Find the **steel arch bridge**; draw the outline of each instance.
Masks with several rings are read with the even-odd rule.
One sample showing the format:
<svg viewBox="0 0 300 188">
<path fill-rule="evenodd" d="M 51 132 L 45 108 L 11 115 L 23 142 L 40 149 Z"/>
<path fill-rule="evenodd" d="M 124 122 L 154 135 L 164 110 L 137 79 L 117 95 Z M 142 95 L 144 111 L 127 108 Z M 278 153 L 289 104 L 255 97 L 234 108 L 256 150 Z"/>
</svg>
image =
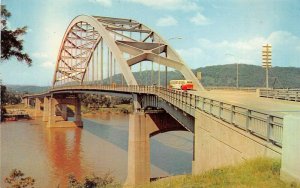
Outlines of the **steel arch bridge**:
<svg viewBox="0 0 300 188">
<path fill-rule="evenodd" d="M 114 18 L 98 16 L 91 16 L 81 15 L 72 20 L 65 33 L 58 54 L 53 81 L 53 88 L 63 85 L 83 85 L 91 82 L 99 84 L 111 84 L 113 83 L 131 85 L 140 85 L 133 73 L 134 67 L 142 71 L 142 63 L 148 63 L 144 66 L 151 66 L 153 71 L 153 64 L 156 63 L 159 67 L 157 72 L 160 72 L 161 66 L 165 67 L 166 72 L 170 68 L 180 72 L 185 79 L 192 80 L 196 90 L 202 90 L 204 89 L 195 76 L 176 52 L 161 36 L 151 29 L 143 24 L 133 20 L 129 19 Z M 153 84 L 154 75 L 151 75 L 151 84 Z M 160 75 L 158 75 L 158 85 L 160 85 Z"/>
</svg>

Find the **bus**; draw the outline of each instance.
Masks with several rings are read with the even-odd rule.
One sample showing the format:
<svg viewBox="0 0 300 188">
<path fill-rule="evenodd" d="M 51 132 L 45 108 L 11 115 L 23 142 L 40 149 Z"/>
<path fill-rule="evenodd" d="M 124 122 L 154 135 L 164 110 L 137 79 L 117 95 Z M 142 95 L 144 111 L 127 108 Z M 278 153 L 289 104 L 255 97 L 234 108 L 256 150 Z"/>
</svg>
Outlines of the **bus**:
<svg viewBox="0 0 300 188">
<path fill-rule="evenodd" d="M 193 88 L 193 82 L 190 80 L 170 80 L 170 83 L 169 88 L 171 89 L 186 90 L 192 90 Z"/>
</svg>

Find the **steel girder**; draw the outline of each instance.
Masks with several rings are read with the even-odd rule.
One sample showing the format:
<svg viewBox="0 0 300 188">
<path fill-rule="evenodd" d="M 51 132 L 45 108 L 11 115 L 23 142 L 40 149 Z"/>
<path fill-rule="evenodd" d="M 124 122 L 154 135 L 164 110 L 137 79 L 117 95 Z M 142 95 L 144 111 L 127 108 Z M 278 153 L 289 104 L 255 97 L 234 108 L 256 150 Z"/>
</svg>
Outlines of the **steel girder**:
<svg viewBox="0 0 300 188">
<path fill-rule="evenodd" d="M 204 89 L 195 76 L 176 52 L 167 42 L 155 32 L 145 25 L 133 20 L 129 19 L 114 18 L 97 16 L 90 16 L 82 15 L 75 18 L 69 25 L 66 31 L 61 44 L 58 55 L 56 65 L 53 81 L 53 87 L 55 87 L 57 82 L 67 79 L 82 84 L 88 67 L 94 52 L 100 42 L 105 43 L 116 59 L 127 84 L 128 85 L 138 85 L 130 69 L 130 66 L 145 61 L 153 61 L 159 64 L 176 69 L 181 72 L 185 79 L 192 80 L 195 84 L 195 89 L 200 91 Z M 129 54 L 129 58 L 124 57 L 124 53 Z M 136 35 L 140 35 L 139 39 Z"/>
</svg>

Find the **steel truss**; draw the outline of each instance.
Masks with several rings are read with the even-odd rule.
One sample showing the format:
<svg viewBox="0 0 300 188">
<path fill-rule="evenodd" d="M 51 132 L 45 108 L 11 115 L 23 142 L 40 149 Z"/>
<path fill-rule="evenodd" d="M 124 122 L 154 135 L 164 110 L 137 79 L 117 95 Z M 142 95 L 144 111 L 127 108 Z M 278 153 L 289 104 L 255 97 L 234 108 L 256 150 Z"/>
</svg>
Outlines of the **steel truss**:
<svg viewBox="0 0 300 188">
<path fill-rule="evenodd" d="M 154 31 L 143 24 L 133 20 L 129 19 L 114 18 L 97 16 L 88 16 L 82 15 L 77 17 L 69 24 L 62 41 L 58 55 L 53 81 L 53 87 L 66 84 L 78 84 L 82 85 L 87 81 L 94 81 L 99 80 L 99 84 L 104 84 L 103 80 L 109 80 L 110 85 L 113 81 L 112 78 L 116 73 L 118 68 L 122 76 L 122 81 L 125 80 L 127 85 L 138 85 L 130 67 L 143 61 L 155 62 L 158 64 L 178 70 L 187 79 L 192 80 L 195 84 L 195 89 L 199 90 L 203 90 L 203 86 L 200 84 L 195 76 L 176 52 L 167 42 Z"/>
</svg>

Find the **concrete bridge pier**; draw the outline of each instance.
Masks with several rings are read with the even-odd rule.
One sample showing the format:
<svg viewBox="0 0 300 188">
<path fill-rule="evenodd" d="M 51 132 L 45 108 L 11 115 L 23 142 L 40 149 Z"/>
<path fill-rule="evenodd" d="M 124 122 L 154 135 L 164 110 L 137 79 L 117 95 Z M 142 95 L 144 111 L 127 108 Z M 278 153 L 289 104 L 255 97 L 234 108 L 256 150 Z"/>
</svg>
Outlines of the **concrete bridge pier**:
<svg viewBox="0 0 300 188">
<path fill-rule="evenodd" d="M 75 107 L 75 123 L 77 127 L 83 127 L 83 124 L 81 114 L 81 103 L 79 98 L 78 95 L 75 99 L 74 103 Z"/>
<path fill-rule="evenodd" d="M 126 181 L 124 186 L 128 186 L 141 185 L 150 182 L 150 136 L 151 130 L 155 128 L 155 124 L 150 120 L 149 116 L 141 112 L 139 112 L 129 115 L 129 126 L 128 149 L 128 173 Z"/>
<path fill-rule="evenodd" d="M 46 99 L 46 101 L 48 100 L 48 108 L 47 106 L 44 110 L 45 118 L 46 121 L 47 117 L 47 113 L 48 115 L 48 120 L 47 127 L 81 127 L 84 125 L 83 124 L 81 116 L 81 105 L 80 100 L 78 96 L 73 96 L 69 98 L 65 96 L 53 96 L 48 99 Z M 75 107 L 75 112 L 74 117 L 75 115 L 75 121 L 68 121 L 68 118 L 67 105 L 74 105 Z M 56 111 L 60 111 L 60 115 L 57 115 Z"/>
<path fill-rule="evenodd" d="M 49 98 L 48 97 L 44 97 L 44 101 L 43 116 L 42 121 L 47 122 L 49 118 Z"/>
<path fill-rule="evenodd" d="M 57 99 L 53 98 L 55 97 L 50 97 L 48 103 L 48 120 L 47 127 L 55 127 L 56 121 L 56 106 L 58 103 Z"/>
<path fill-rule="evenodd" d="M 37 117 L 42 116 L 41 104 L 44 103 L 41 101 L 43 100 L 39 98 L 35 98 L 35 111 L 34 116 Z"/>
<path fill-rule="evenodd" d="M 30 98 L 26 97 L 22 99 L 24 100 L 22 101 L 24 104 L 24 105 L 26 109 L 29 105 L 29 99 Z"/>
<path fill-rule="evenodd" d="M 61 107 L 61 115 L 64 121 L 68 121 L 67 106 L 66 104 L 62 104 Z"/>
<path fill-rule="evenodd" d="M 151 173 L 150 170 L 151 166 L 150 155 L 150 137 L 160 133 L 169 131 L 182 130 L 186 131 L 186 129 L 175 120 L 168 114 L 163 112 L 161 113 L 152 113 L 136 112 L 129 115 L 129 127 L 128 150 L 128 171 L 127 178 L 125 183 L 125 187 L 129 187 L 146 184 L 150 182 L 150 177 Z"/>
</svg>

